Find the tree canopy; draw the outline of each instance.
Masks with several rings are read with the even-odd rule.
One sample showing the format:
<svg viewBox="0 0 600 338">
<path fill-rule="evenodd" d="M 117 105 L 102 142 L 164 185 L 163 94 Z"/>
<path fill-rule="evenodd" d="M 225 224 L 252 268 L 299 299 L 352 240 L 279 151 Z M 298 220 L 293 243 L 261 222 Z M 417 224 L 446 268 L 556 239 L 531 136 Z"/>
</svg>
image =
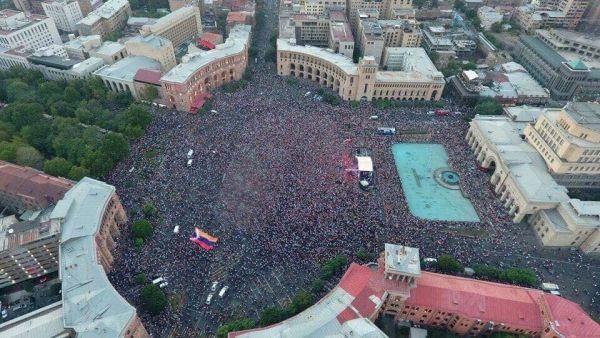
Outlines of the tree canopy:
<svg viewBox="0 0 600 338">
<path fill-rule="evenodd" d="M 151 314 L 155 315 L 163 311 L 166 307 L 168 303 L 166 295 L 163 292 L 157 285 L 153 284 L 148 284 L 142 288 L 140 298 L 143 308 Z"/>
<path fill-rule="evenodd" d="M 40 72 L 16 67 L 6 71 L 0 71 L 0 101 L 9 104 L 0 111 L 0 159 L 45 170 L 48 174 L 66 177 L 77 181 L 85 176 L 101 177 L 110 171 L 118 161 L 126 157 L 129 152 L 129 140 L 141 136 L 151 120 L 151 116 L 146 106 L 131 103 L 132 99 L 130 93 L 114 93 L 109 91 L 98 77 L 93 77 L 85 80 L 59 81 L 45 80 Z"/>
</svg>

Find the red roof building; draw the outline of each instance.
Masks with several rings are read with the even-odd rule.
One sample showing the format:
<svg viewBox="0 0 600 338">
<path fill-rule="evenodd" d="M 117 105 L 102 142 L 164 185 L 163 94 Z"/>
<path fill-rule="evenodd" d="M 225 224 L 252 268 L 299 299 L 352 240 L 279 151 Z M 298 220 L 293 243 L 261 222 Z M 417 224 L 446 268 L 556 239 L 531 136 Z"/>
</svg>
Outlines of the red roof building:
<svg viewBox="0 0 600 338">
<path fill-rule="evenodd" d="M 545 338 L 596 338 L 600 337 L 600 325 L 590 318 L 579 305 L 561 297 L 533 289 L 429 272 L 420 272 L 420 265 L 416 263 L 419 273 L 409 273 L 410 264 L 389 264 L 391 260 L 402 259 L 387 253 L 390 244 L 386 244 L 386 254 L 380 258 L 377 265 L 367 266 L 352 263 L 336 287 L 317 303 L 300 314 L 282 322 L 265 328 L 230 333 L 228 337 L 264 337 L 295 336 L 300 333 L 308 337 L 321 337 L 338 335 L 350 326 L 354 328 L 361 327 L 361 332 L 369 331 L 369 335 L 352 335 L 356 337 L 384 337 L 386 335 L 359 319 L 368 319 L 372 322 L 383 314 L 393 316 L 395 320 L 414 324 L 424 327 L 440 327 L 461 335 L 475 336 L 499 331 Z M 395 272 L 400 278 L 390 277 Z M 416 280 L 406 280 L 407 275 Z"/>
<path fill-rule="evenodd" d="M 0 205 L 12 209 L 24 211 L 27 210 L 37 210 L 46 208 L 49 204 L 54 204 L 63 197 L 66 192 L 73 186 L 73 182 L 67 179 L 54 177 L 32 168 L 19 166 L 8 162 L 0 161 Z"/>
<path fill-rule="evenodd" d="M 222 35 L 210 32 L 204 32 L 201 37 L 197 39 L 197 43 L 199 47 L 202 47 L 209 50 L 214 49 L 216 45 L 223 43 L 223 37 Z"/>
</svg>

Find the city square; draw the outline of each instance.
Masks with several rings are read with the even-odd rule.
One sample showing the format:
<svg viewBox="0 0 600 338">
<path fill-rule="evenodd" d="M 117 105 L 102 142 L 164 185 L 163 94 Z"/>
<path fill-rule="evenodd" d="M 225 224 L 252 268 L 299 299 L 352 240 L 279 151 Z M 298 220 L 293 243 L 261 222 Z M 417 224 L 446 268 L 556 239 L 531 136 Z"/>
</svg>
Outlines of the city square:
<svg viewBox="0 0 600 338">
<path fill-rule="evenodd" d="M 384 242 L 400 243 L 420 247 L 422 257 L 436 257 L 445 253 L 453 255 L 465 265 L 483 263 L 495 266 L 531 267 L 542 281 L 550 280 L 560 285 L 565 296 L 576 301 L 593 313 L 597 311 L 598 285 L 594 285 L 598 264 L 575 251 L 542 249 L 528 225 L 513 223 L 489 184 L 490 174 L 480 171 L 465 139 L 467 124 L 461 115 L 442 116 L 428 115 L 429 107 L 378 109 L 366 103 L 355 109 L 346 103 L 334 107 L 305 94 L 318 88 L 310 83 L 290 81 L 275 75 L 270 64 L 259 64 L 251 86 L 232 94 L 218 93 L 213 98 L 212 112 L 190 115 L 162 109 L 155 109 L 153 121 L 144 137 L 133 146 L 129 158 L 121 162 L 107 180 L 116 188 L 132 220 L 140 219 L 143 204 L 150 203 L 158 209 L 156 217 L 151 219 L 155 226 L 153 238 L 138 252 L 127 237 L 119 247 L 116 267 L 110 278 L 119 292 L 132 304 L 137 304 L 134 275 L 163 276 L 169 283 L 169 294 L 182 295 L 185 300 L 177 312 L 172 309 L 156 317 L 141 316 L 149 332 L 161 335 L 174 330 L 183 335 L 201 332 L 214 332 L 219 325 L 238 316 L 256 317 L 264 307 L 288 302 L 297 290 L 309 287 L 311 280 L 318 276 L 320 263 L 340 253 L 353 258 L 360 247 L 376 255 Z M 412 215 L 407 205 L 391 151 L 392 144 L 402 142 L 438 143 L 448 152 L 448 163 L 460 176 L 460 185 L 479 215 L 480 222 L 454 222 L 423 220 Z M 343 159 L 355 147 L 371 148 L 377 177 L 377 189 L 367 192 L 361 190 L 356 180 L 347 180 Z M 214 250 L 205 253 L 187 240 L 195 225 L 220 238 Z M 214 280 L 229 287 L 228 295 L 209 306 L 203 304 Z M 382 126 L 396 127 L 397 136 L 376 135 L 376 129 Z M 446 108 L 467 114 L 470 108 L 446 102 Z M 193 166 L 186 166 L 186 154 L 190 148 L 195 152 Z M 172 232 L 177 224 L 181 227 L 178 235 Z"/>
</svg>

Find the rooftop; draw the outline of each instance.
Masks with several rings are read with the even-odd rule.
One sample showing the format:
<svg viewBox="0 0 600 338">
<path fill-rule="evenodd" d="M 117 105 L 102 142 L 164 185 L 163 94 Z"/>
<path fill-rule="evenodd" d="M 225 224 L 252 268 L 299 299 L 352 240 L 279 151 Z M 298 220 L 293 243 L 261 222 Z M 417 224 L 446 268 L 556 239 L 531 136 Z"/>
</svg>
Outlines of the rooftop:
<svg viewBox="0 0 600 338">
<path fill-rule="evenodd" d="M 0 35 L 8 35 L 16 32 L 31 25 L 50 18 L 46 17 L 48 16 L 26 13 L 9 9 L 0 10 Z"/>
<path fill-rule="evenodd" d="M 553 203 L 560 203 L 569 200 L 566 188 L 558 184 L 548 172 L 545 162 L 538 152 L 519 136 L 519 131 L 513 122 L 507 116 L 483 116 L 477 115 L 470 123 L 477 126 L 480 131 L 489 141 L 496 150 L 495 152 L 501 157 L 501 161 L 508 167 L 509 175 L 518 187 L 520 192 L 530 201 Z"/>
<path fill-rule="evenodd" d="M 125 46 L 117 42 L 109 41 L 104 41 L 98 48 L 93 51 L 97 55 L 106 55 L 111 56 L 122 51 L 125 47 Z"/>
<path fill-rule="evenodd" d="M 443 81 L 443 75 L 435 66 L 428 56 L 424 49 L 420 47 L 390 47 L 386 48 L 388 55 L 393 55 L 397 57 L 401 55 L 402 62 L 401 71 L 380 71 L 376 73 L 377 81 L 384 82 L 391 82 L 395 80 L 420 82 L 423 81 Z"/>
<path fill-rule="evenodd" d="M 327 61 L 337 66 L 347 74 L 352 75 L 358 74 L 358 69 L 356 64 L 354 64 L 352 59 L 338 53 L 333 52 L 332 50 L 308 45 L 303 46 L 295 44 L 295 39 L 277 39 L 277 50 L 301 53 L 313 56 Z"/>
<path fill-rule="evenodd" d="M 390 271 L 407 275 L 418 277 L 421 275 L 420 262 L 419 249 L 405 246 L 385 243 L 385 270 L 386 272 Z"/>
<path fill-rule="evenodd" d="M 596 103 L 586 102 L 569 102 L 564 108 L 565 113 L 567 114 L 575 121 L 579 124 L 587 128 L 592 129 L 596 131 L 600 131 L 600 104 Z"/>
<path fill-rule="evenodd" d="M 109 19 L 115 15 L 119 11 L 125 7 L 130 5 L 129 4 L 128 0 L 108 0 L 99 7 L 90 13 L 77 23 L 91 26 L 96 22 L 101 19 Z"/>
<path fill-rule="evenodd" d="M 346 22 L 339 22 L 333 23 L 334 22 L 330 23 L 330 28 L 331 34 L 335 39 L 337 41 L 350 42 L 354 42 L 354 37 L 353 37 L 350 25 Z"/>
<path fill-rule="evenodd" d="M 182 58 L 182 62 L 173 68 L 162 77 L 160 81 L 176 83 L 184 83 L 199 69 L 212 62 L 226 57 L 240 53 L 247 47 L 249 41 L 251 26 L 247 25 L 235 25 L 232 29 L 226 41 L 222 44 L 216 45 L 215 48 L 209 51 L 204 51 L 191 54 L 187 54 Z"/>
<path fill-rule="evenodd" d="M 134 317 L 136 312 L 134 307 L 129 304 L 112 286 L 105 273 L 102 266 L 97 263 L 95 236 L 99 231 L 106 207 L 115 192 L 115 187 L 86 177 L 77 183 L 56 206 L 51 217 L 62 221 L 60 272 L 62 287 L 64 326 L 75 330 L 77 334 L 86 337 L 115 337 L 123 335 L 123 331 Z"/>
<path fill-rule="evenodd" d="M 50 176 L 42 172 L 29 167 L 24 167 L 5 162 L 0 160 L 0 191 L 7 192 L 15 196 L 21 196 L 26 199 L 30 199 L 34 201 L 43 208 L 60 200 L 73 184 L 70 180 Z"/>
<path fill-rule="evenodd" d="M 552 48 L 546 44 L 538 38 L 533 36 L 521 35 L 520 40 L 523 44 L 532 49 L 541 57 L 547 62 L 551 64 L 553 67 L 558 68 L 562 63 L 568 61 L 558 53 Z"/>
<path fill-rule="evenodd" d="M 160 49 L 170 45 L 172 46 L 172 44 L 170 40 L 154 34 L 150 34 L 150 35 L 143 36 L 141 35 L 137 35 L 131 39 L 127 40 L 126 44 L 130 42 L 138 43 L 142 43 L 151 46 L 156 49 Z"/>
<path fill-rule="evenodd" d="M 143 69 L 160 70 L 160 63 L 153 59 L 142 56 L 128 56 L 111 65 L 107 65 L 94 72 L 94 74 L 103 77 L 107 77 L 124 81 L 132 82 L 136 74 L 139 69 Z"/>
</svg>

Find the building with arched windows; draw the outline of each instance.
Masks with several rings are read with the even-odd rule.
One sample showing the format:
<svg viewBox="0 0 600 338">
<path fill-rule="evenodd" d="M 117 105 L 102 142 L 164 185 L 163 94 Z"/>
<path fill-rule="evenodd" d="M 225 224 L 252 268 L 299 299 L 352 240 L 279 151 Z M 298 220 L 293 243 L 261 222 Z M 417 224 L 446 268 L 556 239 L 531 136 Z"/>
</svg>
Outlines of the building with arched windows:
<svg viewBox="0 0 600 338">
<path fill-rule="evenodd" d="M 160 81 L 163 87 L 165 102 L 169 107 L 184 111 L 196 111 L 201 105 L 207 93 L 211 90 L 229 82 L 240 80 L 247 66 L 251 26 L 247 25 L 236 25 L 231 31 L 225 43 L 217 45 L 214 50 L 197 52 L 185 55 L 181 63 L 162 76 Z"/>
<path fill-rule="evenodd" d="M 600 201 L 582 201 L 569 196 L 565 184 L 580 187 L 596 187 L 592 184 L 585 185 L 581 183 L 593 183 L 593 176 L 587 169 L 577 169 L 583 173 L 578 172 L 571 174 L 560 172 L 569 168 L 594 168 L 598 166 L 592 161 L 594 149 L 591 141 L 582 142 L 579 136 L 568 135 L 568 127 L 573 134 L 586 128 L 574 121 L 593 123 L 593 109 L 588 103 L 571 103 L 562 109 L 547 108 L 539 116 L 534 124 L 522 123 L 505 116 L 476 116 L 470 123 L 470 127 L 465 139 L 474 152 L 479 166 L 490 173 L 490 183 L 515 223 L 526 221 L 530 224 L 542 244 L 551 247 L 568 247 L 579 248 L 583 253 L 600 255 Z M 564 148 L 569 150 L 563 154 Z M 581 147 L 582 144 L 590 147 Z"/>
<path fill-rule="evenodd" d="M 437 70 L 422 48 L 395 48 L 395 54 L 391 56 L 384 55 L 384 61 L 394 59 L 400 70 L 392 71 L 380 71 L 374 57 L 370 56 L 363 57 L 357 65 L 350 58 L 327 49 L 310 46 L 301 46 L 296 44 L 294 39 L 277 39 L 277 70 L 279 75 L 286 76 L 292 76 L 312 80 L 338 93 L 342 99 L 369 101 L 380 99 L 426 101 L 440 99 L 445 83 L 443 74 Z"/>
</svg>

